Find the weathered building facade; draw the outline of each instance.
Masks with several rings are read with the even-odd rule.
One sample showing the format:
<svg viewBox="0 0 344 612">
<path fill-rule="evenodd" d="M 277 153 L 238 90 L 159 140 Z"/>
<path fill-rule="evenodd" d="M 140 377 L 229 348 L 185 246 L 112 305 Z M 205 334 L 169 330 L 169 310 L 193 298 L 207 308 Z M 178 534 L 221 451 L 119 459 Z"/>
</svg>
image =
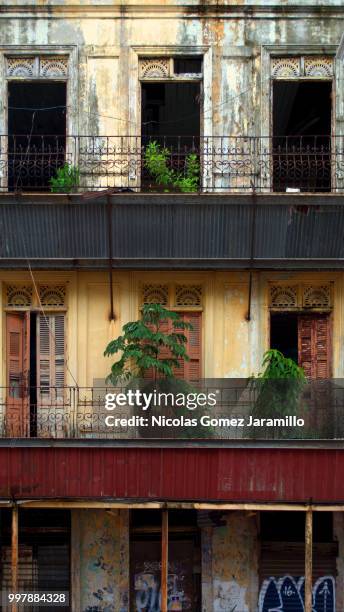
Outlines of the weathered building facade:
<svg viewBox="0 0 344 612">
<path fill-rule="evenodd" d="M 292 611 L 341 612 L 344 608 L 344 493 L 341 475 L 344 465 L 342 404 L 344 299 L 343 201 L 344 111 L 344 9 L 340 0 L 290 2 L 134 2 L 3 1 L 0 10 L 0 502 L 1 590 L 69 592 L 64 609 L 86 612 L 154 612 L 170 610 L 246 612 Z M 102 355 L 108 342 L 119 334 L 124 323 L 138 319 L 143 303 L 158 303 L 177 311 L 193 325 L 190 366 L 185 365 L 185 378 L 227 381 L 232 409 L 247 415 L 251 404 L 242 381 L 261 371 L 263 354 L 270 347 L 277 348 L 303 366 L 309 382 L 308 436 L 248 435 L 232 431 L 202 439 L 152 439 L 127 430 L 104 431 L 104 395 L 100 388 L 112 363 Z M 153 169 L 157 154 L 163 160 L 164 180 Z M 324 386 L 317 396 L 312 381 L 320 379 Z M 58 181 L 58 170 L 66 164 L 69 169 Z"/>
</svg>

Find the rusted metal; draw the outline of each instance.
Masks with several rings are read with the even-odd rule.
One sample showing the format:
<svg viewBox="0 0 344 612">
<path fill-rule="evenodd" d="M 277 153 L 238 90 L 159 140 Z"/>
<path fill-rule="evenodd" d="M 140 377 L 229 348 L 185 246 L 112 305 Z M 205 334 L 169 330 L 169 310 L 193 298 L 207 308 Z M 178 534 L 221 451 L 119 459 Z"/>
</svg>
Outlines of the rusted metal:
<svg viewBox="0 0 344 612">
<path fill-rule="evenodd" d="M 305 612 L 312 612 L 312 585 L 313 549 L 313 513 L 311 508 L 309 508 L 306 513 L 305 530 Z"/>
<path fill-rule="evenodd" d="M 12 447 L 0 448 L 0 498 L 10 500 L 15 490 L 15 500 L 56 499 L 75 499 L 109 501 L 162 501 L 189 502 L 288 503 L 307 504 L 312 497 L 314 504 L 344 504 L 344 480 L 333 476 L 344 472 L 344 455 L 343 450 L 247 448 L 117 448 L 38 448 Z"/>
<path fill-rule="evenodd" d="M 284 192 L 289 189 L 310 192 L 328 192 L 335 188 L 343 190 L 344 186 L 341 182 L 341 168 L 343 152 L 342 138 L 334 136 L 288 136 L 266 137 L 230 136 L 207 137 L 183 136 L 117 136 L 31 135 L 1 135 L 0 161 L 8 170 L 8 181 L 3 190 L 16 191 L 51 191 L 51 178 L 56 176 L 57 170 L 66 163 L 72 166 L 78 159 L 78 173 L 74 176 L 75 184 L 68 184 L 68 192 L 87 191 L 114 188 L 147 192 L 162 191 L 167 188 L 171 191 L 179 190 L 173 185 L 160 185 L 150 173 L 145 159 L 146 147 L 153 140 L 165 154 L 168 168 L 175 171 L 175 176 L 179 179 L 188 174 L 189 154 L 195 155 L 199 165 L 198 180 L 193 190 L 238 192 L 255 190 Z"/>
<path fill-rule="evenodd" d="M 15 504 L 12 509 L 12 513 L 11 546 L 11 566 L 12 582 L 11 587 L 14 594 L 18 593 L 18 571 L 19 549 L 19 542 L 18 519 L 18 508 Z M 11 607 L 11 612 L 17 612 L 18 606 L 14 600 Z"/>
<path fill-rule="evenodd" d="M 340 379 L 313 379 L 306 381 L 299 393 L 299 400 L 295 403 L 293 415 L 287 418 L 283 398 L 288 397 L 288 391 L 295 391 L 295 381 L 279 380 L 264 381 L 265 393 L 269 387 L 270 394 L 264 404 L 259 404 L 262 383 L 260 378 L 254 380 L 244 379 L 198 379 L 198 391 L 209 394 L 217 390 L 215 406 L 206 406 L 196 413 L 198 421 L 190 433 L 186 417 L 181 417 L 177 406 L 161 405 L 169 412 L 163 418 L 178 418 L 175 427 L 169 422 L 161 421 L 160 427 L 148 427 L 141 421 L 137 406 L 126 404 L 124 416 L 122 406 L 111 405 L 111 412 L 106 407 L 106 393 L 126 393 L 126 388 L 120 386 L 116 388 L 103 386 L 83 387 L 70 386 L 30 387 L 23 385 L 18 394 L 18 387 L 0 387 L 0 410 L 4 425 L 0 434 L 0 438 L 71 440 L 98 440 L 197 440 L 207 441 L 226 440 L 295 441 L 308 440 L 335 441 L 344 440 L 344 381 Z M 276 423 L 265 426 L 266 416 L 274 413 Z M 274 404 L 272 412 L 268 403 L 278 397 L 279 407 Z M 15 396 L 17 410 L 13 411 L 11 401 Z M 253 418 L 258 420 L 257 427 L 251 425 Z M 24 408 L 30 405 L 30 415 Z M 152 416 L 148 413 L 148 426 Z M 235 411 L 236 419 L 231 419 Z M 323 410 L 325 404 L 328 410 Z"/>
<path fill-rule="evenodd" d="M 162 525 L 161 548 L 161 612 L 168 612 L 168 535 L 168 510 L 164 509 L 162 512 Z"/>
</svg>

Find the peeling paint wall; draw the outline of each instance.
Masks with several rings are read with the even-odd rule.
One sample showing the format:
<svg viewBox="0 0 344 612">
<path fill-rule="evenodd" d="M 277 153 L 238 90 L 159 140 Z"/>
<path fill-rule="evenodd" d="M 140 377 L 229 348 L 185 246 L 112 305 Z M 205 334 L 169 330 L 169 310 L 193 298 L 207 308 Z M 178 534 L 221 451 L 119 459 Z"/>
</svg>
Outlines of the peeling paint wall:
<svg viewBox="0 0 344 612">
<path fill-rule="evenodd" d="M 73 610 L 84 612 L 129 612 L 129 539 L 128 510 L 113 510 L 109 511 L 97 509 L 95 510 L 72 510 L 72 576 L 76 577 L 76 581 L 73 580 Z"/>
<path fill-rule="evenodd" d="M 197 1 L 183 2 L 178 1 L 158 2 L 148 6 L 144 3 L 94 2 L 90 3 L 66 1 L 35 2 L 31 0 L 17 4 L 10 0 L 4 0 L 2 4 L 0 39 L 0 63 L 8 52 L 24 53 L 38 48 L 40 53 L 51 52 L 51 45 L 61 52 L 74 50 L 71 56 L 71 80 L 75 89 L 69 97 L 68 114 L 76 118 L 69 124 L 75 133 L 116 134 L 140 133 L 140 100 L 138 78 L 138 57 L 148 55 L 172 55 L 176 52 L 201 53 L 208 57 L 204 65 L 204 131 L 209 135 L 249 135 L 260 134 L 268 128 L 270 109 L 265 99 L 270 86 L 269 55 L 279 49 L 282 54 L 295 53 L 299 45 L 300 54 L 307 48 L 309 53 L 334 54 L 344 29 L 344 15 L 340 1 L 294 2 L 283 2 L 281 6 L 265 1 L 234 3 L 230 1 L 201 3 Z M 343 121 L 343 93 L 340 86 L 342 75 L 337 86 L 337 125 L 339 134 Z M 6 129 L 6 103 L 0 107 L 0 127 Z M 2 92 L 6 97 L 6 82 L 1 78 Z M 338 75 L 341 64 L 337 61 Z"/>
<path fill-rule="evenodd" d="M 203 612 L 216 612 L 237 610 L 241 612 L 251 612 L 256 609 L 258 598 L 258 548 L 256 515 L 240 512 L 234 512 L 223 515 L 225 525 L 221 526 L 205 527 L 202 531 L 202 600 Z"/>
<path fill-rule="evenodd" d="M 80 387 L 91 387 L 96 379 L 104 379 L 109 372 L 111 359 L 103 356 L 104 349 L 110 340 L 119 335 L 124 324 L 139 317 L 142 295 L 142 284 L 200 284 L 203 290 L 202 331 L 202 351 L 203 375 L 208 378 L 244 378 L 261 371 L 263 352 L 269 348 L 269 325 L 270 317 L 268 293 L 269 283 L 287 282 L 291 284 L 301 283 L 312 284 L 333 283 L 333 299 L 332 320 L 333 334 L 332 349 L 333 377 L 338 378 L 344 377 L 344 354 L 342 349 L 344 336 L 344 275 L 340 272 L 254 272 L 252 282 L 251 307 L 251 319 L 247 320 L 249 294 L 249 272 L 148 272 L 144 271 L 122 272 L 113 271 L 113 286 L 115 321 L 109 322 L 110 304 L 108 274 L 103 272 L 36 272 L 35 279 L 37 284 L 61 284 L 66 286 L 66 338 L 68 369 L 66 381 L 68 385 L 75 385 L 76 379 Z M 3 291 L 3 304 L 5 308 L 6 285 L 32 284 L 29 272 L 2 271 L 0 275 Z M 0 337 L 0 349 L 3 353 L 0 368 L 1 384 L 6 385 L 6 356 L 5 343 L 6 317 L 3 316 Z"/>
</svg>

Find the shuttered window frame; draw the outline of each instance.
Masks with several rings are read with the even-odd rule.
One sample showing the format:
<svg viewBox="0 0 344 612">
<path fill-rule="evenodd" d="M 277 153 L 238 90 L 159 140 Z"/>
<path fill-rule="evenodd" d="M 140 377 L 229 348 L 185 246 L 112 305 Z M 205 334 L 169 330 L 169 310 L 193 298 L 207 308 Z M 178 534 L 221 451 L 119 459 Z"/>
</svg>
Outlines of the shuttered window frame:
<svg viewBox="0 0 344 612">
<path fill-rule="evenodd" d="M 195 330 L 181 330 L 187 338 L 186 351 L 191 361 L 180 360 L 180 368 L 174 368 L 174 376 L 178 379 L 182 379 L 190 381 L 195 381 L 202 378 L 203 370 L 203 308 L 196 307 L 180 308 L 170 308 L 167 306 L 168 309 L 179 314 L 182 320 L 188 321 L 192 324 L 192 319 L 199 321 L 194 326 Z M 161 328 L 162 333 L 171 333 L 174 329 L 171 321 L 166 322 Z M 167 349 L 163 349 L 159 354 L 161 358 L 166 358 L 170 355 Z M 198 338 L 196 342 L 198 346 L 198 352 L 193 341 L 194 335 L 198 333 Z M 144 377 L 148 379 L 153 377 L 150 369 Z"/>
<path fill-rule="evenodd" d="M 56 310 L 37 314 L 36 327 L 36 359 L 38 400 L 39 406 L 52 406 L 56 404 L 62 405 L 64 401 L 64 389 L 66 382 L 66 314 L 65 310 Z"/>
</svg>

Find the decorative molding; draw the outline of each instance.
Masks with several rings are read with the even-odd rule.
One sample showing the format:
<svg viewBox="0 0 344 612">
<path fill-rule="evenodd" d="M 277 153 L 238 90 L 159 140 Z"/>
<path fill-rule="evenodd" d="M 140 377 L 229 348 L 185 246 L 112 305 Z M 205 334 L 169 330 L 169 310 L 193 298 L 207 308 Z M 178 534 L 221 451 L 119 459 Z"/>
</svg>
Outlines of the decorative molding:
<svg viewBox="0 0 344 612">
<path fill-rule="evenodd" d="M 166 284 L 144 284 L 142 288 L 142 304 L 151 304 L 158 303 L 164 306 L 168 305 L 169 299 L 169 286 Z"/>
<path fill-rule="evenodd" d="M 9 307 L 30 307 L 32 303 L 32 294 L 33 290 L 32 286 L 28 285 L 6 285 L 6 305 Z"/>
<path fill-rule="evenodd" d="M 333 57 L 309 57 L 304 59 L 305 76 L 318 77 L 332 77 L 334 72 L 333 67 Z"/>
<path fill-rule="evenodd" d="M 64 285 L 58 285 L 54 286 L 46 285 L 41 285 L 39 289 L 40 302 L 43 307 L 57 307 L 65 306 L 66 289 Z"/>
<path fill-rule="evenodd" d="M 140 79 L 155 79 L 168 78 L 170 75 L 170 62 L 169 58 L 144 58 L 140 60 Z"/>
<path fill-rule="evenodd" d="M 331 78 L 334 73 L 334 61 L 332 56 L 323 56 L 315 55 L 309 56 L 299 55 L 301 56 L 271 57 L 271 76 L 276 79 L 281 78 L 297 78 L 302 77 L 319 78 Z"/>
<path fill-rule="evenodd" d="M 306 285 L 303 287 L 302 304 L 304 308 L 324 308 L 328 309 L 332 306 L 331 301 L 331 287 L 328 283 L 327 285 Z"/>
<path fill-rule="evenodd" d="M 48 56 L 46 57 L 40 57 L 40 76 L 45 77 L 50 77 L 54 78 L 59 77 L 67 77 L 68 73 L 68 57 L 52 57 Z"/>
<path fill-rule="evenodd" d="M 176 285 L 175 294 L 175 306 L 202 306 L 202 285 L 182 285 Z"/>
<path fill-rule="evenodd" d="M 287 57 L 283 58 L 273 58 L 271 62 L 271 74 L 272 78 L 298 77 L 301 76 L 301 65 L 300 58 L 296 57 Z"/>
<path fill-rule="evenodd" d="M 27 78 L 35 76 L 36 70 L 36 62 L 34 57 L 8 57 L 7 60 L 7 76 L 12 77 L 25 77 Z"/>
<path fill-rule="evenodd" d="M 66 78 L 68 75 L 68 56 L 53 56 L 49 54 L 37 56 L 33 55 L 29 57 L 27 56 L 7 56 L 7 77 L 44 78 Z"/>
<path fill-rule="evenodd" d="M 279 308 L 283 309 L 298 308 L 298 285 L 270 285 L 270 308 Z"/>
</svg>

